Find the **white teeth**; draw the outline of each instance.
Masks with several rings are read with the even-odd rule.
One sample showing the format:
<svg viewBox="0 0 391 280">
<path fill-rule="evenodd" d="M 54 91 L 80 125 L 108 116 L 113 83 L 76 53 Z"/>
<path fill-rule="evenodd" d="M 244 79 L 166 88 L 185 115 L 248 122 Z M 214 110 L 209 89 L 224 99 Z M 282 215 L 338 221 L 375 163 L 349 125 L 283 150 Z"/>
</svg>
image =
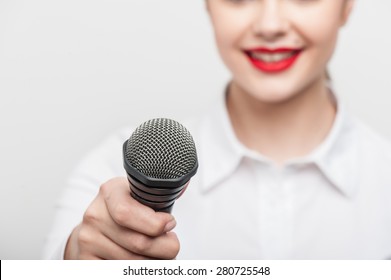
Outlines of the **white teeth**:
<svg viewBox="0 0 391 280">
<path fill-rule="evenodd" d="M 278 62 L 289 58 L 294 55 L 294 52 L 279 53 L 271 54 L 259 53 L 255 52 L 251 52 L 251 57 L 255 58 L 256 59 L 261 60 L 265 62 Z"/>
</svg>

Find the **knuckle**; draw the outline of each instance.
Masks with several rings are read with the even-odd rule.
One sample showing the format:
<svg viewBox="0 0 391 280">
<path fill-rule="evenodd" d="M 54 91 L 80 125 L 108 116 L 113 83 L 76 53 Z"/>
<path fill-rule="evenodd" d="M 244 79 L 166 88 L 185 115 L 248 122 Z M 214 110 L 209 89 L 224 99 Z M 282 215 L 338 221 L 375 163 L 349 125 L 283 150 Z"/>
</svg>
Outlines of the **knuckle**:
<svg viewBox="0 0 391 280">
<path fill-rule="evenodd" d="M 152 243 L 152 240 L 146 236 L 141 234 L 139 235 L 133 236 L 132 241 L 132 250 L 133 252 L 138 254 L 142 254 L 150 248 Z"/>
<path fill-rule="evenodd" d="M 127 224 L 127 220 L 128 221 L 131 214 L 131 212 L 129 208 L 129 205 L 125 205 L 124 203 L 121 203 L 117 204 L 112 214 L 112 217 L 114 221 L 118 224 L 123 226 Z"/>
<path fill-rule="evenodd" d="M 103 197 L 107 197 L 109 193 L 111 188 L 111 184 L 109 182 L 111 181 L 109 181 L 104 183 L 100 186 L 99 190 L 100 194 L 104 195 L 103 196 Z"/>
<path fill-rule="evenodd" d="M 88 224 L 92 224 L 96 223 L 99 219 L 99 215 L 97 215 L 97 214 L 93 207 L 88 207 L 83 216 L 83 223 Z"/>
<path fill-rule="evenodd" d="M 100 185 L 99 192 L 105 199 L 109 198 L 113 191 L 117 190 L 119 185 L 126 184 L 127 180 L 123 178 L 119 177 L 115 178 L 113 178 L 107 181 Z"/>
<path fill-rule="evenodd" d="M 156 219 L 152 221 L 151 220 L 151 225 L 149 229 L 151 237 L 152 236 L 157 236 L 161 235 L 164 231 L 164 229 L 166 225 L 165 221 L 164 221 L 161 219 Z"/>
</svg>

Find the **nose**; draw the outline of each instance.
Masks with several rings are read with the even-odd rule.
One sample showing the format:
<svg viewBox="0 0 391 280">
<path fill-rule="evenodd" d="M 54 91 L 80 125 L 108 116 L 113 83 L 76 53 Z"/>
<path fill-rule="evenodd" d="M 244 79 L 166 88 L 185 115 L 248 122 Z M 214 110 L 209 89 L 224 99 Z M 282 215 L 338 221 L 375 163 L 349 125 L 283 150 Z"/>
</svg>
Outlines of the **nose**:
<svg viewBox="0 0 391 280">
<path fill-rule="evenodd" d="M 285 15 L 281 1 L 271 0 L 263 0 L 259 6 L 256 14 L 254 17 L 253 28 L 253 32 L 257 35 L 268 41 L 272 41 L 282 36 L 287 32 L 289 25 L 288 20 Z"/>
</svg>

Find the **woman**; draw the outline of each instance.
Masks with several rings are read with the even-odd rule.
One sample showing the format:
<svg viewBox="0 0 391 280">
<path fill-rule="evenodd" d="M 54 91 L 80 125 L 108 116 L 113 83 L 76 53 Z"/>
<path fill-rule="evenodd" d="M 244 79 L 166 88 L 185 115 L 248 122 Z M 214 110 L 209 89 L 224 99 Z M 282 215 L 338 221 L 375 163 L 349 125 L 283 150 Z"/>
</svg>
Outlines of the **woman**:
<svg viewBox="0 0 391 280">
<path fill-rule="evenodd" d="M 391 256 L 391 208 L 390 204 L 391 186 L 387 169 L 391 164 L 391 146 L 347 114 L 330 88 L 327 76 L 327 66 L 335 47 L 339 30 L 347 22 L 355 0 L 210 0 L 205 3 L 214 29 L 218 49 L 224 62 L 233 75 L 220 104 L 211 108 L 210 112 L 186 124 L 196 140 L 199 157 L 199 170 L 187 191 L 175 204 L 173 215 L 155 212 L 133 200 L 129 194 L 128 181 L 123 176 L 120 148 L 129 135 L 128 129 L 114 135 L 83 161 L 76 171 L 59 208 L 57 222 L 48 244 L 48 256 L 70 259 L 170 259 L 174 258 L 237 259 L 351 259 L 355 258 L 380 259 Z"/>
</svg>

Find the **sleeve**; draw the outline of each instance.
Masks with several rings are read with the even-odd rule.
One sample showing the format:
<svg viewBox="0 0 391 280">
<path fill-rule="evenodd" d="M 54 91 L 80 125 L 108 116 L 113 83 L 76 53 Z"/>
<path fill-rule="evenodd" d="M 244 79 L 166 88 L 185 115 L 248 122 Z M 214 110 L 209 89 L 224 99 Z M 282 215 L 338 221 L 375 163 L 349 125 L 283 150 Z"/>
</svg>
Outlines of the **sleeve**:
<svg viewBox="0 0 391 280">
<path fill-rule="evenodd" d="M 114 177 L 125 176 L 125 172 L 122 166 L 122 146 L 126 138 L 123 133 L 118 133 L 105 140 L 104 142 L 88 154 L 78 165 L 73 171 L 63 192 L 55 207 L 54 223 L 45 241 L 43 252 L 43 259 L 63 259 L 66 244 L 69 236 L 73 230 L 81 221 L 85 211 L 97 194 L 101 185 L 105 182 Z"/>
</svg>

